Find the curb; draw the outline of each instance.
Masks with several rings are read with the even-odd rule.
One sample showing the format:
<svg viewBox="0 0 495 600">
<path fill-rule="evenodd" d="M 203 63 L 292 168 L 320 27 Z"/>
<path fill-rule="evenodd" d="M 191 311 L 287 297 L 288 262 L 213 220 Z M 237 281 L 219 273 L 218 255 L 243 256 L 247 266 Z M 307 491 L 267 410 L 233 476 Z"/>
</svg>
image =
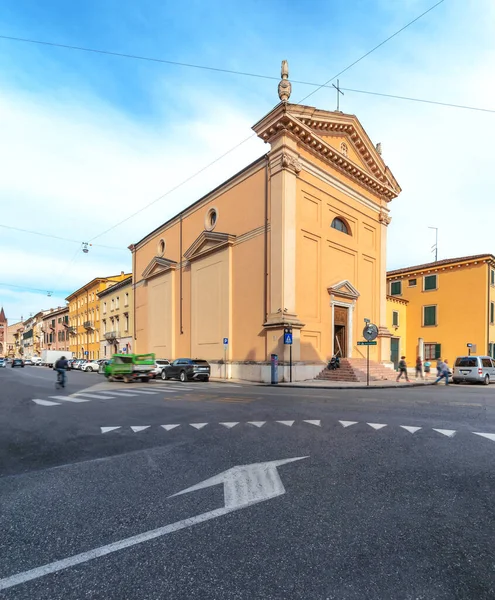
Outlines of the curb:
<svg viewBox="0 0 495 600">
<path fill-rule="evenodd" d="M 366 386 L 366 384 L 362 385 L 349 385 L 345 386 L 341 385 L 321 385 L 301 384 L 287 383 L 272 384 L 260 384 L 266 387 L 273 387 L 277 386 L 286 388 L 316 389 L 337 389 L 341 390 L 350 389 L 361 389 L 365 390 L 380 389 L 395 389 L 400 388 L 423 387 L 431 385 L 434 385 L 434 382 L 428 383 L 416 383 L 404 384 L 374 385 Z"/>
</svg>

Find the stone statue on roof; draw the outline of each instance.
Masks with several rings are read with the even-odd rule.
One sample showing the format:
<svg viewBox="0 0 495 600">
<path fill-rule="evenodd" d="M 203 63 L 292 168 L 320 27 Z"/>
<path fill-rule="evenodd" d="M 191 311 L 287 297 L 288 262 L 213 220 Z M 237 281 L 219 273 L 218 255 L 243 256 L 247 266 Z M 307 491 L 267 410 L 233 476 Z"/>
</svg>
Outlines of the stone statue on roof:
<svg viewBox="0 0 495 600">
<path fill-rule="evenodd" d="M 291 93 L 291 84 L 288 80 L 289 73 L 287 60 L 283 60 L 281 66 L 281 80 L 278 86 L 278 93 L 279 97 L 282 102 L 286 103 L 290 97 Z"/>
</svg>

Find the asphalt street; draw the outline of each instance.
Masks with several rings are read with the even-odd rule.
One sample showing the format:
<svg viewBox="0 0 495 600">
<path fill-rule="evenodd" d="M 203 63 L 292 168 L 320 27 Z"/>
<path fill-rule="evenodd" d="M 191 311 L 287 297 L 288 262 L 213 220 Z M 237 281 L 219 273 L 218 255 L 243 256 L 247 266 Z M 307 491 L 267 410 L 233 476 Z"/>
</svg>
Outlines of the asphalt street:
<svg viewBox="0 0 495 600">
<path fill-rule="evenodd" d="M 53 371 L 36 367 L 0 370 L 0 593 L 1 599 L 102 599 L 109 600 L 188 599 L 414 600 L 495 599 L 494 517 L 495 387 L 462 386 L 357 390 L 320 390 L 210 383 L 152 382 L 148 384 L 109 384 L 98 374 L 70 372 L 67 390 L 55 390 Z"/>
</svg>

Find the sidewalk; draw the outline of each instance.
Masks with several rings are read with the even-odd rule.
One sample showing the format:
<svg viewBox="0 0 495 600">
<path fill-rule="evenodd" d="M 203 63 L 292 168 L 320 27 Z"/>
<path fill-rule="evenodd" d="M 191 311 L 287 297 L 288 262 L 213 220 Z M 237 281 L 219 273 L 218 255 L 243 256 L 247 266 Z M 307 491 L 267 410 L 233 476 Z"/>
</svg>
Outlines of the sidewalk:
<svg viewBox="0 0 495 600">
<path fill-rule="evenodd" d="M 274 384 L 258 382 L 254 382 L 236 379 L 223 379 L 210 377 L 210 381 L 217 383 L 231 383 L 247 385 L 270 387 L 309 388 L 320 389 L 366 389 L 367 387 L 375 389 L 398 388 L 421 387 L 434 384 L 435 379 L 433 378 L 427 381 L 417 381 L 411 379 L 409 383 L 400 381 L 398 384 L 395 380 L 387 380 L 371 381 L 368 387 L 365 382 L 349 382 L 321 380 L 311 380 L 295 382 L 281 382 Z"/>
</svg>

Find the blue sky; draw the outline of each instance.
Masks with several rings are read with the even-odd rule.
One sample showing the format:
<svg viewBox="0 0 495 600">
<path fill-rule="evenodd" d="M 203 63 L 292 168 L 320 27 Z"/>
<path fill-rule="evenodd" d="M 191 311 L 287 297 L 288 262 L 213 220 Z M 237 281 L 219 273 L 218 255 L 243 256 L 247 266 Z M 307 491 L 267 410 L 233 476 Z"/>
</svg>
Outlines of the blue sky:
<svg viewBox="0 0 495 600">
<path fill-rule="evenodd" d="M 0 183 L 1 223 L 86 241 L 158 196 L 251 134 L 251 126 L 277 103 L 277 81 L 273 81 L 10 41 L 0 39 L 0 159 L 5 168 Z M 0 34 L 157 57 L 279 77 L 281 59 L 289 59 L 290 79 L 322 83 L 433 4 L 433 0 L 384 0 L 316 1 L 307 6 L 295 1 L 194 2 L 166 3 L 156 1 L 49 1 L 3 0 L 0 18 Z M 491 162 L 495 115 L 436 107 L 346 92 L 340 109 L 357 115 L 374 142 L 382 141 L 385 158 L 404 191 L 391 205 L 393 221 L 389 229 L 389 268 L 431 260 L 432 234 L 427 225 L 440 226 L 440 257 L 495 251 L 489 219 L 467 229 L 464 217 L 466 204 L 477 214 L 493 214 L 491 195 Z M 495 108 L 492 68 L 495 56 L 495 9 L 491 0 L 448 0 L 339 78 L 343 87 Z M 268 149 L 255 137 L 206 172 L 132 220 L 96 241 L 117 249 L 93 247 L 87 255 L 78 252 L 79 243 L 63 242 L 0 229 L 0 250 L 3 256 L 15 256 L 0 267 L 0 300 L 11 320 L 62 303 L 67 294 L 93 277 L 130 269 L 128 246 Z M 307 100 L 308 104 L 333 111 L 336 94 L 324 88 Z M 314 88 L 294 83 L 291 101 L 298 101 Z M 12 286 L 54 291 L 52 296 Z"/>
</svg>

